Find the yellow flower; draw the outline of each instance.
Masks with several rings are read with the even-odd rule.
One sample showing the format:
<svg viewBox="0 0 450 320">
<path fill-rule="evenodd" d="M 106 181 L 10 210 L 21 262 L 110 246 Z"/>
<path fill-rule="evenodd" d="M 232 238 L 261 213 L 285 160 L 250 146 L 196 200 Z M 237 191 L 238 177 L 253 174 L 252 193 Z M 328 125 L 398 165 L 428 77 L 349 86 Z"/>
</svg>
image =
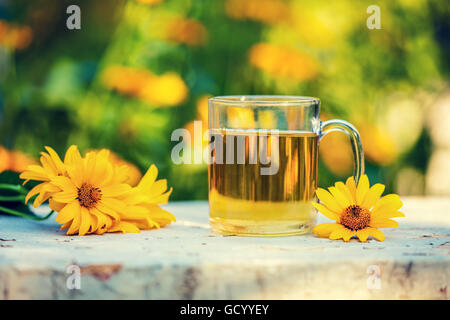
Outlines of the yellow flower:
<svg viewBox="0 0 450 320">
<path fill-rule="evenodd" d="M 318 65 L 315 59 L 309 55 L 296 49 L 265 43 L 260 43 L 255 45 L 250 49 L 249 58 L 251 64 L 272 76 L 288 79 L 299 82 L 300 81 L 309 80 L 315 77 L 318 73 Z"/>
<path fill-rule="evenodd" d="M 385 130 L 383 130 L 378 126 L 372 125 L 365 123 L 363 123 L 358 127 L 361 135 L 361 139 L 363 147 L 364 152 L 368 159 L 380 165 L 385 166 L 390 164 L 396 160 L 398 156 L 398 152 L 392 139 Z"/>
<path fill-rule="evenodd" d="M 181 77 L 177 74 L 173 72 L 169 72 L 159 76 L 155 77 L 145 85 L 139 93 L 139 96 L 142 100 L 147 102 L 156 106 L 174 106 L 179 104 L 183 102 L 186 98 L 188 94 L 188 89 L 185 83 Z"/>
<path fill-rule="evenodd" d="M 10 165 L 9 170 L 12 171 L 17 172 L 21 172 L 23 171 L 30 165 L 36 164 L 36 161 L 28 155 L 20 151 L 16 151 L 12 150 L 14 151 L 10 151 Z"/>
<path fill-rule="evenodd" d="M 29 166 L 27 170 L 20 175 L 22 179 L 42 181 L 39 185 L 32 189 L 26 197 L 26 201 L 38 193 L 34 205 L 38 206 L 48 199 L 50 208 L 58 213 L 56 219 L 58 223 L 62 224 L 61 229 L 68 229 L 67 234 L 77 234 L 81 236 L 90 233 L 102 234 L 106 232 L 138 232 L 142 229 L 159 228 L 175 221 L 175 217 L 168 212 L 160 208 L 159 204 L 167 203 L 172 188 L 166 193 L 167 185 L 166 180 L 156 181 L 157 171 L 156 166 L 151 166 L 146 174 L 134 189 L 127 182 L 129 178 L 129 166 L 115 163 L 111 158 L 110 150 L 90 151 L 82 158 L 76 146 L 71 146 L 67 151 L 63 162 L 54 150 L 47 147 L 48 154 L 42 153 L 41 162 L 42 166 Z"/>
<path fill-rule="evenodd" d="M 159 76 L 154 74 L 148 70 L 130 67 L 118 66 L 110 66 L 103 71 L 101 77 L 103 83 L 106 87 L 117 91 L 122 94 L 138 98 L 157 107 L 172 106 L 182 103 L 186 98 L 188 94 L 188 89 L 182 78 L 176 73 L 172 72 L 168 72 Z"/>
<path fill-rule="evenodd" d="M 226 0 L 226 11 L 227 15 L 233 18 L 242 20 L 247 19 L 259 21 L 270 24 L 273 24 L 282 22 L 286 22 L 290 20 L 290 10 L 288 5 L 285 1 L 275 0 Z"/>
<path fill-rule="evenodd" d="M 56 176 L 51 179 L 51 183 L 59 188 L 61 191 L 52 195 L 52 199 L 58 203 L 64 205 L 56 217 L 56 221 L 62 225 L 61 229 L 68 229 L 67 234 L 73 234 L 77 233 L 81 236 L 88 233 L 93 233 L 102 234 L 112 227 L 125 232 L 139 232 L 139 228 L 130 223 L 121 222 L 120 213 L 126 210 L 126 204 L 118 198 L 132 189 L 130 185 L 123 183 L 127 176 L 119 173 L 109 160 L 109 153 L 106 149 L 99 152 L 89 152 L 84 159 L 78 153 L 73 164 L 67 166 L 68 176 Z"/>
<path fill-rule="evenodd" d="M 165 38 L 170 41 L 174 41 L 174 42 L 188 45 L 192 46 L 196 46 L 204 44 L 206 40 L 207 36 L 207 32 L 205 27 L 199 22 L 193 19 L 189 19 L 178 17 L 170 20 L 166 28 L 166 33 Z"/>
<path fill-rule="evenodd" d="M 139 3 L 140 3 L 148 5 L 155 5 L 160 3 L 165 0 L 135 0 Z"/>
<path fill-rule="evenodd" d="M 314 207 L 320 212 L 328 218 L 337 221 L 334 223 L 324 223 L 318 225 L 311 231 L 321 237 L 327 237 L 332 240 L 342 239 L 347 242 L 354 236 L 358 237 L 360 241 L 365 242 L 370 236 L 380 241 L 384 241 L 385 237 L 383 233 L 377 228 L 385 228 L 398 227 L 398 223 L 390 218 L 399 217 L 404 217 L 403 213 L 398 211 L 403 205 L 398 195 L 394 194 L 389 194 L 380 198 L 386 186 L 378 183 L 370 187 L 369 181 L 367 176 L 363 175 L 356 187 L 353 177 L 348 178 L 345 184 L 342 182 L 338 182 L 332 187 L 328 188 L 329 192 L 321 188 L 316 189 L 316 195 L 323 204 L 313 202 Z"/>
<path fill-rule="evenodd" d="M 4 46 L 19 50 L 22 50 L 26 48 L 30 45 L 32 38 L 32 29 L 28 26 L 17 26 L 8 24 L 5 20 L 0 20 L 0 46 Z"/>
<path fill-rule="evenodd" d="M 154 76 L 151 72 L 145 69 L 140 69 L 136 68 L 113 65 L 106 68 L 102 73 L 101 77 L 103 84 L 107 87 L 126 95 L 137 96 L 142 89 Z"/>
<path fill-rule="evenodd" d="M 26 154 L 20 151 L 9 150 L 1 146 L 0 147 L 0 173 L 7 170 L 17 172 L 21 172 L 27 168 L 28 166 L 36 163 L 36 161 L 32 158 Z"/>
<path fill-rule="evenodd" d="M 227 111 L 228 121 L 228 126 L 231 128 L 248 129 L 252 129 L 256 127 L 255 115 L 253 110 L 245 108 L 239 107 L 228 107 Z"/>
<path fill-rule="evenodd" d="M 0 173 L 4 171 L 9 169 L 9 151 L 4 148 L 0 146 Z"/>
<path fill-rule="evenodd" d="M 328 134 L 325 139 L 321 140 L 320 144 L 320 148 L 319 152 L 322 160 L 328 169 L 335 174 L 342 176 L 345 176 L 351 172 L 353 164 L 353 159 L 352 154 L 351 147 L 349 143 L 348 137 L 339 132 L 331 132 L 331 134 Z"/>
<path fill-rule="evenodd" d="M 205 94 L 200 97 L 197 101 L 196 108 L 196 120 L 198 121 L 202 121 L 202 137 L 203 137 L 208 129 L 209 125 L 208 124 L 208 100 L 211 96 L 212 95 Z M 186 124 L 184 128 L 188 130 L 191 136 L 191 138 L 194 137 L 194 120 Z M 208 146 L 209 142 L 208 140 L 203 140 L 202 138 L 202 148 Z M 189 145 L 193 142 L 191 141 L 186 141 Z M 198 151 L 200 150 L 196 150 L 196 152 Z"/>
</svg>

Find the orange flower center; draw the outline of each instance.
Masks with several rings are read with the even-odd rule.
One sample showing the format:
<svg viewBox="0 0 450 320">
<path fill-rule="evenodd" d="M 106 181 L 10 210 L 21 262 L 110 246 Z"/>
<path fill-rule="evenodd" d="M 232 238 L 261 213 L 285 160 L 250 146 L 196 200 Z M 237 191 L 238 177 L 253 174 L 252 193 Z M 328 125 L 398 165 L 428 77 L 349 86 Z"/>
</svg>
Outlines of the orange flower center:
<svg viewBox="0 0 450 320">
<path fill-rule="evenodd" d="M 100 201 L 102 196 L 101 194 L 101 190 L 92 186 L 89 184 L 83 183 L 79 189 L 78 190 L 77 194 L 78 194 L 77 200 L 79 201 L 80 205 L 86 208 L 92 208 Z"/>
<path fill-rule="evenodd" d="M 364 208 L 362 208 L 358 205 L 351 205 L 344 210 L 341 215 L 340 219 L 340 223 L 349 229 L 354 230 L 358 230 L 363 229 L 369 225 L 370 221 L 370 211 Z"/>
</svg>

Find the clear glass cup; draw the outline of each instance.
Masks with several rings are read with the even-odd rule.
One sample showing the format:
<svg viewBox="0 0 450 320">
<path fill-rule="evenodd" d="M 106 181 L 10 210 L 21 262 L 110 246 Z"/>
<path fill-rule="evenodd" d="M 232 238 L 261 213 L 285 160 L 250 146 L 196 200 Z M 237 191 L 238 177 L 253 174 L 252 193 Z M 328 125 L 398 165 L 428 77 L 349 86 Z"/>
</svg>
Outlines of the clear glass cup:
<svg viewBox="0 0 450 320">
<path fill-rule="evenodd" d="M 224 96 L 209 98 L 209 132 L 211 161 L 208 168 L 209 178 L 209 195 L 210 223 L 214 231 L 222 234 L 248 236 L 276 236 L 308 233 L 315 224 L 316 212 L 311 203 L 316 200 L 315 194 L 318 178 L 318 146 L 321 139 L 328 133 L 334 131 L 343 132 L 349 136 L 354 156 L 354 175 L 356 182 L 364 171 L 364 158 L 359 134 L 351 124 L 342 120 L 320 121 L 320 99 L 311 97 L 289 96 Z"/>
</svg>

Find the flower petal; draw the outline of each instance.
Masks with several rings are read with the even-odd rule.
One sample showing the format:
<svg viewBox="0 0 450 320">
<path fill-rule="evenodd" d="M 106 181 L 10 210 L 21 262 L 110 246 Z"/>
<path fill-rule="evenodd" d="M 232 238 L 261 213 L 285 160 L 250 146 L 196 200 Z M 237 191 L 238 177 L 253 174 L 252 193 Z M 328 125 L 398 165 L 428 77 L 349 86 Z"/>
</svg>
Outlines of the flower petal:
<svg viewBox="0 0 450 320">
<path fill-rule="evenodd" d="M 340 225 L 336 223 L 323 223 L 318 225 L 313 228 L 312 233 L 317 235 L 320 237 L 324 237 L 328 238 L 331 233 L 335 230 L 339 228 Z"/>
<path fill-rule="evenodd" d="M 358 237 L 361 242 L 365 242 L 369 236 L 369 230 L 368 232 L 367 228 L 363 228 L 365 229 L 358 230 L 356 233 L 357 238 Z"/>
<path fill-rule="evenodd" d="M 403 205 L 402 201 L 401 201 L 399 196 L 396 194 L 389 194 L 382 197 L 382 198 L 377 201 L 372 210 L 373 212 L 377 212 L 379 210 L 390 210 L 394 211 L 400 209 Z"/>
<path fill-rule="evenodd" d="M 392 210 L 377 210 L 376 212 L 372 212 L 372 213 L 371 217 L 374 219 L 386 218 L 405 217 L 405 214 L 397 210 L 398 211 Z"/>
<path fill-rule="evenodd" d="M 330 193 L 326 190 L 321 188 L 316 189 L 316 194 L 320 201 L 329 209 L 337 213 L 341 213 L 344 208 L 340 206 Z"/>
<path fill-rule="evenodd" d="M 73 219 L 80 214 L 80 206 L 77 200 L 72 202 L 64 206 L 64 208 L 60 211 L 56 217 L 56 221 L 60 224 L 64 224 L 68 222 Z"/>
<path fill-rule="evenodd" d="M 351 205 L 355 204 L 355 201 L 348 187 L 342 182 L 336 182 L 335 185 L 336 188 L 345 196 L 347 201 L 348 201 L 349 205 Z"/>
<path fill-rule="evenodd" d="M 326 207 L 316 202 L 312 202 L 312 205 L 321 213 L 328 218 L 334 220 L 339 220 L 339 215 L 336 213 L 330 210 Z"/>
<path fill-rule="evenodd" d="M 156 178 L 158 174 L 158 170 L 156 166 L 155 165 L 151 165 L 150 167 L 142 178 L 137 187 L 140 188 L 146 189 L 151 187 L 151 186 L 156 180 Z"/>
<path fill-rule="evenodd" d="M 111 217 L 115 220 L 120 220 L 120 217 L 118 213 L 113 209 L 115 207 L 114 206 L 110 200 L 112 199 L 108 199 L 108 202 L 104 202 L 104 200 L 101 201 L 96 204 L 96 208 L 102 213 L 107 215 Z"/>
<path fill-rule="evenodd" d="M 355 235 L 356 232 L 348 229 L 345 227 L 339 224 L 338 225 L 339 227 L 337 228 L 330 234 L 329 239 L 333 240 L 337 240 L 342 238 L 346 242 L 350 240 L 353 235 Z"/>
<path fill-rule="evenodd" d="M 67 232 L 68 235 L 71 235 L 77 233 L 79 229 L 81 221 L 81 207 L 78 206 L 78 210 L 75 214 L 74 212 L 74 217 L 72 222 Z"/>
<path fill-rule="evenodd" d="M 380 241 L 384 241 L 385 240 L 385 236 L 384 236 L 383 232 L 378 229 L 370 227 L 366 228 L 366 229 L 369 235 L 369 237 L 371 236 Z"/>
<path fill-rule="evenodd" d="M 131 190 L 131 186 L 127 184 L 119 184 L 115 185 L 112 185 L 104 187 L 101 190 L 102 195 L 106 196 L 107 197 L 116 197 L 121 195 Z"/>
<path fill-rule="evenodd" d="M 373 185 L 366 194 L 363 201 L 362 200 L 361 206 L 364 208 L 370 209 L 372 208 L 383 193 L 386 187 L 382 184 L 376 183 L 378 184 Z"/>
<path fill-rule="evenodd" d="M 31 189 L 28 193 L 25 198 L 25 204 L 28 203 L 29 199 L 35 195 L 41 192 L 42 192 L 43 186 L 44 188 L 44 183 L 40 183 Z"/>
<path fill-rule="evenodd" d="M 48 146 L 45 146 L 45 148 L 49 154 L 51 158 L 51 160 L 53 160 L 54 165 L 55 165 L 58 172 L 59 173 L 64 173 L 65 171 L 65 167 L 59 156 L 55 151 L 55 150 Z"/>
<path fill-rule="evenodd" d="M 53 195 L 53 199 L 58 202 L 63 203 L 69 203 L 77 199 L 78 196 L 76 192 L 70 191 L 68 192 L 59 192 Z"/>
<path fill-rule="evenodd" d="M 138 227 L 137 227 L 132 223 L 124 221 L 121 221 L 115 224 L 106 231 L 109 232 L 113 232 L 132 233 L 140 233 L 140 231 Z"/>
<path fill-rule="evenodd" d="M 371 219 L 370 224 L 368 224 L 372 227 L 377 228 L 391 228 L 398 227 L 398 222 L 390 219 L 380 218 L 376 218 L 378 219 Z"/>
<path fill-rule="evenodd" d="M 79 151 L 77 146 L 75 145 L 71 145 L 66 152 L 64 159 L 64 164 L 67 165 L 71 166 L 81 161 L 82 159 Z"/>
<path fill-rule="evenodd" d="M 346 186 L 350 192 L 350 195 L 351 193 L 353 199 L 353 203 L 357 204 L 356 203 L 356 186 L 355 181 L 353 175 L 346 180 Z"/>
<path fill-rule="evenodd" d="M 51 199 L 49 199 L 49 205 L 50 209 L 56 212 L 60 212 L 66 205 L 67 204 L 56 202 L 55 200 Z"/>
<path fill-rule="evenodd" d="M 346 208 L 351 205 L 351 202 L 347 200 L 346 196 L 340 190 L 335 187 L 329 187 L 328 189 L 333 196 L 336 201 L 342 208 Z"/>
<path fill-rule="evenodd" d="M 369 189 L 369 181 L 367 175 L 362 175 L 358 183 L 358 185 L 356 191 L 356 203 L 360 205 L 364 199 L 365 196 Z"/>
<path fill-rule="evenodd" d="M 79 236 L 83 236 L 84 235 L 88 232 L 91 227 L 93 221 L 92 220 L 88 209 L 83 207 L 81 207 L 81 220 L 80 227 L 78 233 Z"/>
</svg>

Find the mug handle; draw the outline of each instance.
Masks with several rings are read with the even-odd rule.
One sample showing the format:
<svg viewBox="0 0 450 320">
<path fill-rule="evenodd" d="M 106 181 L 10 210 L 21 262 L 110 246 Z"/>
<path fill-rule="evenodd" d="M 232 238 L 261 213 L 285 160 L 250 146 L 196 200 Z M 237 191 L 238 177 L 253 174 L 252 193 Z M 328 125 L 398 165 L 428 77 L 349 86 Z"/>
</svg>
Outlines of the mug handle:
<svg viewBox="0 0 450 320">
<path fill-rule="evenodd" d="M 343 120 L 337 119 L 333 119 L 326 121 L 321 121 L 320 126 L 320 130 L 319 141 L 328 133 L 337 131 L 346 133 L 350 139 L 352 149 L 354 158 L 354 167 L 353 176 L 357 185 L 359 180 L 365 169 L 364 155 L 362 147 L 360 135 L 354 126 L 348 122 Z"/>
</svg>

